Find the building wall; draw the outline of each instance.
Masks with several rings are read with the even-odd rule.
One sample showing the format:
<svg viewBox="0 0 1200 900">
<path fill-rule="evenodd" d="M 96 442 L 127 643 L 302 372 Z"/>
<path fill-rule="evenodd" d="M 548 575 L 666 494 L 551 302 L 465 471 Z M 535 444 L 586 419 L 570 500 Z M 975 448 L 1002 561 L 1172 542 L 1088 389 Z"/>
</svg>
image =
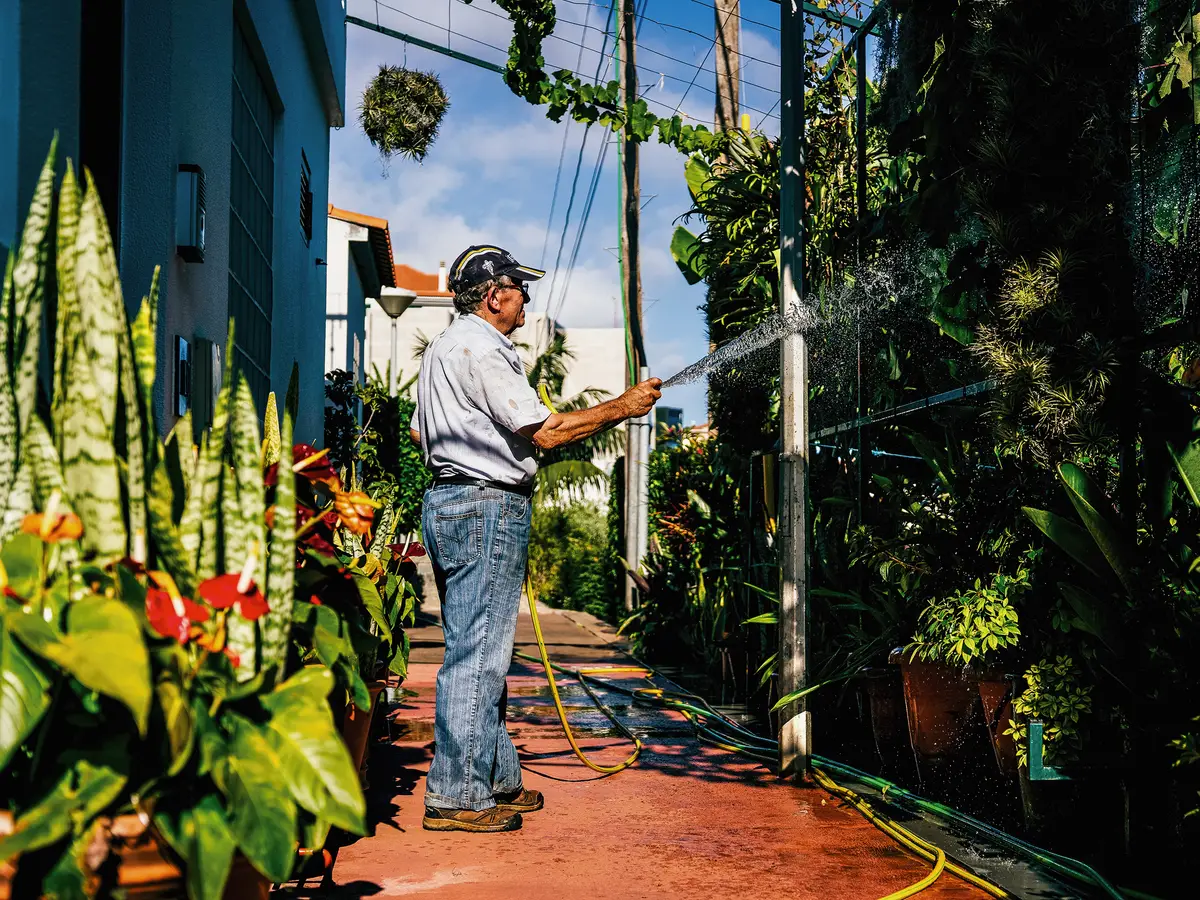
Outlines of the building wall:
<svg viewBox="0 0 1200 900">
<path fill-rule="evenodd" d="M 393 387 L 402 386 L 419 372 L 419 362 L 413 348 L 419 336 L 432 340 L 452 322 L 453 307 L 444 304 L 450 302 L 437 299 L 431 301 L 439 305 L 428 305 L 430 301 L 418 298 L 397 320 L 396 365 L 393 371 Z M 382 376 L 386 371 L 391 358 L 392 336 L 392 321 L 377 303 L 372 303 L 367 311 L 367 342 L 364 368 L 368 374 L 375 365 Z"/>
<path fill-rule="evenodd" d="M 265 54 L 283 109 L 278 113 L 275 146 L 274 312 L 272 326 L 271 383 L 280 396 L 286 390 L 294 362 L 299 365 L 300 407 L 295 431 L 297 439 L 319 444 L 323 434 L 324 383 L 324 321 L 326 297 L 326 267 L 316 265 L 316 260 L 327 258 L 327 230 L 321 227 L 320 213 L 328 208 L 329 128 L 317 78 L 312 70 L 296 10 L 299 4 L 280 4 L 278 0 L 247 0 L 247 5 Z M 312 241 L 305 247 L 300 220 L 301 149 L 307 158 L 313 173 L 311 185 L 314 216 Z M 344 70 L 344 25 L 330 33 L 341 38 Z M 341 5 L 338 1 L 317 4 L 318 8 Z M 293 15 L 279 15 L 281 8 L 292 9 Z"/>
<path fill-rule="evenodd" d="M 336 369 L 345 369 L 347 356 L 346 345 L 348 298 L 350 290 L 350 257 L 348 241 L 352 225 L 334 218 L 326 217 L 327 228 L 326 305 L 326 320 L 325 352 L 323 366 L 326 372 Z"/>
<path fill-rule="evenodd" d="M 80 0 L 57 0 L 53 3 L 36 0 L 3 0 L 0 4 L 0 243 L 11 248 L 15 243 L 54 133 L 58 132 L 60 171 L 65 157 L 78 158 L 80 55 Z"/>
<path fill-rule="evenodd" d="M 358 376 L 360 381 L 364 380 L 362 358 L 367 297 L 363 274 L 359 269 L 364 261 L 369 265 L 373 265 L 367 228 L 328 217 L 328 248 L 325 351 L 324 372 L 339 369 L 355 371 L 355 337 L 358 339 Z"/>
<path fill-rule="evenodd" d="M 241 22 L 260 64 L 275 107 L 274 220 L 272 262 L 274 277 L 270 376 L 273 390 L 284 392 L 295 360 L 300 366 L 301 398 L 297 435 L 316 442 L 322 433 L 325 281 L 326 231 L 317 214 L 311 242 L 306 246 L 300 222 L 301 149 L 311 166 L 312 209 L 323 212 L 328 201 L 329 126 L 341 123 L 345 102 L 344 0 L 191 0 L 172 4 L 154 0 L 123 0 L 122 95 L 116 244 L 127 304 L 132 312 L 148 289 L 155 266 L 161 266 L 159 335 L 160 361 L 154 399 L 164 428 L 174 425 L 174 338 L 223 344 L 227 333 L 233 42 L 236 19 Z M 54 132 L 59 132 L 59 158 L 79 158 L 82 0 L 0 0 L 0 245 L 12 246 Z M 175 189 L 178 164 L 199 163 L 206 175 L 206 253 L 204 263 L 185 264 L 175 253 Z"/>
</svg>

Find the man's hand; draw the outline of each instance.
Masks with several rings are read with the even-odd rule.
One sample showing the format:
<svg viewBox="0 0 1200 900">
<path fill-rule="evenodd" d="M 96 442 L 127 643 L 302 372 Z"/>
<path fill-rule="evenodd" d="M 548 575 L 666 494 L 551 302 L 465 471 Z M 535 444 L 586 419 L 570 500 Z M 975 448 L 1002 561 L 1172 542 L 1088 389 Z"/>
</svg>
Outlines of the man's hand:
<svg viewBox="0 0 1200 900">
<path fill-rule="evenodd" d="M 420 435 L 418 431 L 410 428 L 409 433 L 410 440 L 419 447 L 421 443 Z"/>
<path fill-rule="evenodd" d="M 658 378 L 651 378 L 634 386 L 624 393 L 620 399 L 622 403 L 627 405 L 629 418 L 636 418 L 646 415 L 661 397 L 661 390 L 662 380 Z"/>
<path fill-rule="evenodd" d="M 552 415 L 542 422 L 530 425 L 517 432 L 541 449 L 548 450 L 583 440 L 624 420 L 646 415 L 661 396 L 661 379 L 652 378 L 633 387 L 618 397 L 587 409 Z"/>
</svg>

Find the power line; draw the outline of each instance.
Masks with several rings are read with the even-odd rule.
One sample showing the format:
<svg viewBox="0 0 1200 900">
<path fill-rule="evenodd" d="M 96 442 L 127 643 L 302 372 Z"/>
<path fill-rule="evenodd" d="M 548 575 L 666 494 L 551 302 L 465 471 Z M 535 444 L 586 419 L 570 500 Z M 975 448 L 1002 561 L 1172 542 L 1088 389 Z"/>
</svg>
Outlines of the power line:
<svg viewBox="0 0 1200 900">
<path fill-rule="evenodd" d="M 381 7 L 397 13 L 413 20 L 442 32 L 446 32 L 454 36 L 480 44 L 494 50 L 507 56 L 508 51 L 493 44 L 456 31 L 446 29 L 439 25 L 422 18 L 397 7 L 390 5 L 382 0 L 376 0 L 376 6 Z M 673 115 L 681 115 L 680 110 L 682 103 L 682 99 L 678 106 L 673 109 L 670 105 L 646 96 L 642 98 L 649 102 L 671 111 Z M 764 116 L 764 118 L 779 118 L 766 112 L 758 108 L 743 104 L 743 108 L 751 112 L 757 113 Z M 656 75 L 662 75 L 682 82 L 682 79 L 672 76 L 668 76 L 664 73 L 656 72 L 643 66 L 637 66 L 638 70 Z M 593 52 L 599 52 L 592 48 L 588 48 L 581 44 L 563 39 L 559 39 L 566 43 L 576 47 L 582 47 Z M 707 60 L 715 46 L 715 41 L 709 44 L 709 51 L 701 65 L 701 68 Z M 694 87 L 694 78 L 698 78 L 699 71 L 712 72 L 710 70 L 700 68 L 697 73 L 689 84 Z M 715 90 L 701 86 L 700 89 L 715 95 Z M 600 86 L 601 81 L 597 78 L 596 80 L 589 83 L 595 86 Z M 683 113 L 681 114 L 686 118 L 695 118 Z M 653 22 L 654 20 L 646 18 L 645 21 Z M 559 67 L 565 69 L 567 67 Z M 601 56 L 601 63 L 603 59 Z"/>
<path fill-rule="evenodd" d="M 568 121 L 564 130 L 563 139 L 552 196 L 552 201 L 547 221 L 542 251 L 539 261 L 545 258 L 549 240 L 550 232 L 554 217 L 567 144 L 572 122 Z M 603 47 L 607 47 L 607 39 L 612 22 L 606 22 L 605 34 Z M 582 65 L 583 48 L 581 45 L 577 62 L 577 68 Z M 585 26 L 591 11 L 591 7 L 589 3 L 585 15 Z M 549 296 L 546 303 L 549 308 Z"/>
<path fill-rule="evenodd" d="M 704 58 L 696 70 L 688 86 L 676 107 L 676 114 L 678 112 L 698 77 L 716 45 L 715 38 L 707 50 Z M 729 20 L 729 13 L 726 13 L 725 22 L 721 25 L 722 30 Z"/>
</svg>

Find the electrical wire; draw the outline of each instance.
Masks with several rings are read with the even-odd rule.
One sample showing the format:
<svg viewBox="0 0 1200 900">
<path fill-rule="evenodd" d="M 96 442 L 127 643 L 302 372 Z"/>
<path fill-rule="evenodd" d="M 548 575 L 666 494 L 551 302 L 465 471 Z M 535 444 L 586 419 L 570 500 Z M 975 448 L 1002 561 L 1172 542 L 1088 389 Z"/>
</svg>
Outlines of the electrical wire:
<svg viewBox="0 0 1200 900">
<path fill-rule="evenodd" d="M 543 246 L 539 260 L 545 258 L 555 212 L 568 139 L 571 129 L 571 122 L 568 121 L 564 130 L 552 196 L 552 200 L 545 231 Z M 606 48 L 611 25 L 611 16 L 606 24 L 602 49 Z M 581 45 L 577 63 L 577 69 L 582 65 L 583 48 Z M 585 15 L 585 27 L 591 11 L 591 5 L 589 2 Z M 547 297 L 547 309 L 549 306 L 549 297 Z"/>
<path fill-rule="evenodd" d="M 447 28 L 380 0 L 375 0 L 377 9 L 381 7 L 449 35 L 464 39 L 496 51 L 507 58 L 508 50 L 478 38 Z M 713 38 L 705 38 L 710 42 L 706 55 L 690 81 L 683 97 L 694 87 L 713 95 L 717 93 L 715 89 L 695 84 L 700 72 L 715 74 L 713 70 L 702 68 L 710 57 L 715 44 Z M 696 119 L 681 112 L 682 100 L 673 108 L 668 104 L 643 95 L 642 99 L 672 111 L 671 115 L 682 115 L 686 118 Z M 598 52 L 593 47 L 552 34 L 546 37 L 567 45 L 592 52 Z M 645 66 L 639 65 L 635 68 L 640 72 L 661 76 L 683 83 L 684 79 L 678 76 L 660 72 Z M 705 37 L 698 32 L 645 17 L 645 21 L 665 27 L 672 27 L 700 37 Z M 754 106 L 742 104 L 742 109 L 761 115 L 765 118 L 778 118 Z M 738 54 L 744 58 L 777 67 L 778 64 L 745 54 Z M 551 70 L 558 69 L 572 71 L 569 67 L 550 64 L 546 67 Z M 748 82 L 744 83 L 765 91 L 772 91 L 772 88 Z M 480 7 L 480 11 L 507 19 L 508 17 Z M 590 82 L 583 83 L 601 87 L 604 83 L 597 79 Z M 655 53 L 651 48 L 640 46 L 639 49 Z M 685 66 L 690 64 L 676 59 Z"/>
</svg>

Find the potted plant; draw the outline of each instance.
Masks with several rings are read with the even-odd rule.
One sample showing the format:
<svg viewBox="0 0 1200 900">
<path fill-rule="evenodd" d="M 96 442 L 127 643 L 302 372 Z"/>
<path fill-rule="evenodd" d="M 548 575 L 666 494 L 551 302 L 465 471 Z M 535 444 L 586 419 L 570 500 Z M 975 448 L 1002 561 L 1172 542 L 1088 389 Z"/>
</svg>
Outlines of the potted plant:
<svg viewBox="0 0 1200 900">
<path fill-rule="evenodd" d="M 0 524 L 0 684 L 10 716 L 0 747 L 0 766 L 13 827 L 0 837 L 0 861 L 15 867 L 14 892 L 84 898 L 103 888 L 177 895 L 184 884 L 192 900 L 263 895 L 271 882 L 289 877 L 298 847 L 319 848 L 331 826 L 365 831 L 363 795 L 325 702 L 335 678 L 324 666 L 292 672 L 288 659 L 295 586 L 292 477 L 279 480 L 270 528 L 261 474 L 265 450 L 246 378 L 227 366 L 211 430 L 194 453 L 186 416 L 164 443 L 153 416 L 157 282 L 129 324 L 105 217 L 89 175 L 82 193 L 70 167 L 56 192 L 53 147 L 38 184 L 19 248 L 10 256 L 0 306 L 0 494 L 6 502 Z M 284 415 L 281 439 L 290 442 L 293 415 Z M 38 362 L 43 356 L 53 361 L 42 385 Z M 53 341 L 41 333 L 43 320 L 53 326 Z"/>
<path fill-rule="evenodd" d="M 1012 603 L 1030 588 L 1029 552 L 1014 576 L 998 573 L 987 583 L 977 578 L 971 588 L 930 602 L 920 615 L 916 634 L 900 655 L 911 741 L 918 756 L 927 759 L 939 758 L 957 749 L 963 742 L 977 696 L 982 701 L 986 722 L 999 768 L 1003 772 L 1015 774 L 1015 754 L 1011 739 L 1000 729 L 1001 717 L 1006 706 L 1007 681 L 994 663 L 1002 652 L 1016 646 L 1020 636 L 1017 610 Z"/>
</svg>

